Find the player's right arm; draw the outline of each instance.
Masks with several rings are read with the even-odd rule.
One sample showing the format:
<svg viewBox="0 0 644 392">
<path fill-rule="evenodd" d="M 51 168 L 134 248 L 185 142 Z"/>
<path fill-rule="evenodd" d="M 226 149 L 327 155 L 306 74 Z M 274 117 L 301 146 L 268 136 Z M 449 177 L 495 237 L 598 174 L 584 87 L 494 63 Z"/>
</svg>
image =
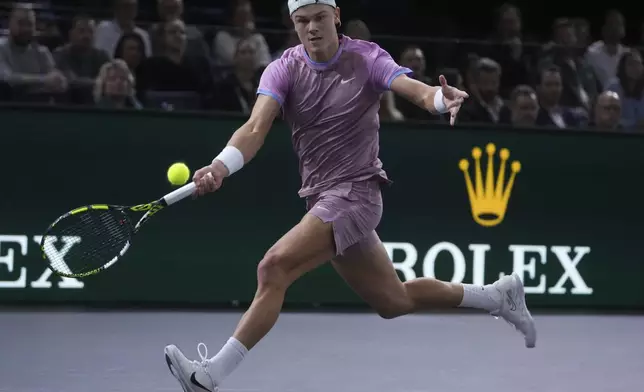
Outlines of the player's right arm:
<svg viewBox="0 0 644 392">
<path fill-rule="evenodd" d="M 218 156 L 213 160 L 211 164 L 195 172 L 193 179 L 197 186 L 197 194 L 202 195 L 208 192 L 214 192 L 221 186 L 223 179 L 239 169 L 252 160 L 262 146 L 270 130 L 275 119 L 280 111 L 280 104 L 274 98 L 259 94 L 249 118 L 240 128 L 234 132 L 226 146 Z M 213 177 L 206 176 L 209 172 Z"/>
<path fill-rule="evenodd" d="M 280 112 L 280 104 L 274 98 L 260 94 L 257 98 L 251 114 L 247 122 L 234 132 L 227 146 L 233 146 L 241 152 L 244 159 L 244 164 L 248 163 L 256 154 L 262 146 L 269 131 L 275 119 Z M 216 163 L 219 160 L 215 159 Z"/>
<path fill-rule="evenodd" d="M 226 146 L 210 165 L 196 171 L 193 180 L 197 186 L 197 194 L 199 195 L 217 190 L 221 185 L 223 179 L 239 170 L 246 164 L 251 161 L 262 146 L 269 131 L 275 119 L 279 114 L 290 87 L 290 80 L 286 62 L 280 59 L 270 63 L 262 75 L 258 90 L 258 95 L 249 119 L 239 128 L 235 131 Z M 208 172 L 212 176 L 207 176 Z"/>
</svg>

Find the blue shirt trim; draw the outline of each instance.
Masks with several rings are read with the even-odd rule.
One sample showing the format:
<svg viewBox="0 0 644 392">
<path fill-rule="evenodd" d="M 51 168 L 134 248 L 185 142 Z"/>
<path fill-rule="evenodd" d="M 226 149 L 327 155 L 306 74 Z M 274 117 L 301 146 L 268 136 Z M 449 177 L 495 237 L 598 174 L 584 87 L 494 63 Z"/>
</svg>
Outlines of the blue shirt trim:
<svg viewBox="0 0 644 392">
<path fill-rule="evenodd" d="M 407 68 L 403 68 L 395 73 L 391 76 L 387 83 L 387 87 L 390 89 L 393 82 L 397 77 L 403 74 L 408 74 L 413 72 L 412 70 Z"/>
<path fill-rule="evenodd" d="M 256 94 L 260 94 L 269 96 L 273 98 L 281 105 L 283 105 L 283 101 L 275 94 L 267 90 L 263 89 L 258 89 Z"/>
</svg>

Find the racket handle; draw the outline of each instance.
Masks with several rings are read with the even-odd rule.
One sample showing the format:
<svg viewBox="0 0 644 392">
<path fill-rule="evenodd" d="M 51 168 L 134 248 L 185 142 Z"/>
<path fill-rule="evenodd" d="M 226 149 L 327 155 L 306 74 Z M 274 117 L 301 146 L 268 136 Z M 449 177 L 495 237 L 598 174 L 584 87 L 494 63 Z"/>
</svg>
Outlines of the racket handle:
<svg viewBox="0 0 644 392">
<path fill-rule="evenodd" d="M 192 181 L 187 184 L 167 194 L 163 198 L 168 206 L 173 204 L 193 194 L 196 188 L 196 184 Z M 212 176 L 209 172 L 207 175 Z"/>
</svg>

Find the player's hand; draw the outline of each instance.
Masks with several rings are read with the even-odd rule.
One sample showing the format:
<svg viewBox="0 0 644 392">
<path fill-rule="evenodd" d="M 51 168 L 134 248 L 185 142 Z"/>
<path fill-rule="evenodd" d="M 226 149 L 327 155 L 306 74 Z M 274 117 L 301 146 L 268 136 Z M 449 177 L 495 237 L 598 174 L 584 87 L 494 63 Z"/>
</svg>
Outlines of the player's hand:
<svg viewBox="0 0 644 392">
<path fill-rule="evenodd" d="M 439 79 L 443 96 L 443 100 L 450 114 L 450 125 L 454 125 L 458 113 L 464 100 L 469 97 L 469 94 L 454 87 L 448 85 L 446 79 L 443 75 L 439 75 Z"/>
<path fill-rule="evenodd" d="M 204 167 L 196 171 L 193 176 L 193 181 L 196 186 L 195 196 L 201 196 L 207 193 L 214 192 L 220 188 L 225 177 L 230 173 L 224 164 L 217 160 L 215 160 L 212 164 Z"/>
</svg>

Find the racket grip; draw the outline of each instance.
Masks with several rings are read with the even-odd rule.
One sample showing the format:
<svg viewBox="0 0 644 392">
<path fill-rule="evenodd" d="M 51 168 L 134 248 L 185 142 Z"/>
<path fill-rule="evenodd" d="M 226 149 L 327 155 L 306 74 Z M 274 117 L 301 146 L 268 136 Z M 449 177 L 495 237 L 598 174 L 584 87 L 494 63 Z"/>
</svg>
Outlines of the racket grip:
<svg viewBox="0 0 644 392">
<path fill-rule="evenodd" d="M 194 191 L 196 187 L 195 183 L 191 181 L 191 182 L 167 194 L 163 198 L 168 206 L 173 204 L 191 195 Z"/>
<path fill-rule="evenodd" d="M 196 184 L 192 181 L 187 184 L 183 186 L 164 196 L 163 198 L 168 206 L 173 204 L 184 199 L 184 198 L 188 197 L 193 194 L 196 188 Z M 212 176 L 209 172 L 207 175 Z"/>
</svg>

